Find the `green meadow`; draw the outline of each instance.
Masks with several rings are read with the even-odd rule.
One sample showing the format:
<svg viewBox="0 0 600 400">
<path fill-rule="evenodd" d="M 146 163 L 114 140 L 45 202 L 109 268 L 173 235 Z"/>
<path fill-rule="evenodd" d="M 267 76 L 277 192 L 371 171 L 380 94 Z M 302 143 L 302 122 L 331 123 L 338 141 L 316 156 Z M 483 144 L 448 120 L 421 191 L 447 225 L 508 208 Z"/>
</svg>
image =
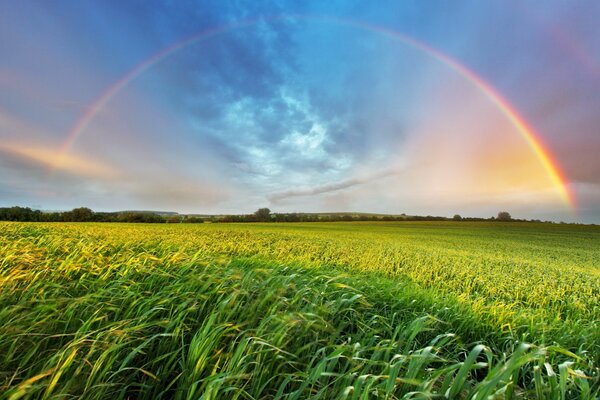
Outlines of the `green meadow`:
<svg viewBox="0 0 600 400">
<path fill-rule="evenodd" d="M 600 397 L 600 227 L 552 224 L 483 222 L 360 222 L 351 223 L 180 224 L 0 223 L 0 399 L 306 399 L 402 399 L 504 399 L 521 398 L 592 399 Z"/>
</svg>

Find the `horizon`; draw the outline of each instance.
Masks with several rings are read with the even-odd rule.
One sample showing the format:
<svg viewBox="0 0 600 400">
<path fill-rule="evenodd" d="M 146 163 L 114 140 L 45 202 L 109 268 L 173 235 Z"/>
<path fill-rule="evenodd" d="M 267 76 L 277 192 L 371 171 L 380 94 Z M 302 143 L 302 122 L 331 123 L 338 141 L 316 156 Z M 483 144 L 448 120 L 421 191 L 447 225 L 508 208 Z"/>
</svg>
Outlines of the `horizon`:
<svg viewBox="0 0 600 400">
<path fill-rule="evenodd" d="M 44 210 L 70 210 L 83 204 L 95 211 L 169 209 L 181 214 L 226 215 L 252 212 L 260 206 L 286 213 L 332 213 L 344 208 L 385 215 L 455 215 L 486 219 L 504 209 L 520 219 L 600 224 L 600 115 L 596 112 L 600 101 L 600 28 L 596 22 L 600 4 L 589 1 L 572 5 L 552 0 L 543 8 L 497 1 L 482 3 L 468 1 L 451 5 L 433 3 L 323 4 L 319 2 L 241 5 L 227 2 L 157 4 L 59 3 L 51 5 L 30 2 L 0 4 L 0 65 L 0 203 Z"/>
<path fill-rule="evenodd" d="M 427 213 L 418 214 L 402 213 L 393 214 L 387 213 L 379 213 L 355 211 L 278 211 L 269 209 L 271 215 L 329 215 L 379 217 L 392 217 L 397 218 L 401 217 L 414 218 L 440 218 L 452 221 L 454 217 L 458 216 L 467 223 L 471 220 L 489 221 L 498 219 L 498 214 L 502 212 L 508 212 L 511 219 L 503 222 L 534 222 L 558 224 L 570 224 L 595 226 L 599 224 L 592 222 L 569 222 L 561 220 L 551 219 L 528 218 L 516 215 L 512 215 L 509 211 L 503 210 L 491 216 L 477 216 L 454 213 L 443 215 Z M 253 215 L 256 211 L 248 212 L 220 213 L 185 212 L 172 210 L 140 209 L 112 209 L 96 210 L 86 206 L 82 206 L 69 209 L 42 209 L 19 205 L 7 206 L 0 205 L 0 209 L 13 208 L 11 207 L 26 208 L 43 213 L 52 214 L 57 214 L 68 213 L 76 209 L 85 208 L 90 210 L 94 213 L 114 214 L 125 213 L 143 213 L 161 215 L 193 216 L 202 217 L 210 217 L 244 216 Z"/>
</svg>

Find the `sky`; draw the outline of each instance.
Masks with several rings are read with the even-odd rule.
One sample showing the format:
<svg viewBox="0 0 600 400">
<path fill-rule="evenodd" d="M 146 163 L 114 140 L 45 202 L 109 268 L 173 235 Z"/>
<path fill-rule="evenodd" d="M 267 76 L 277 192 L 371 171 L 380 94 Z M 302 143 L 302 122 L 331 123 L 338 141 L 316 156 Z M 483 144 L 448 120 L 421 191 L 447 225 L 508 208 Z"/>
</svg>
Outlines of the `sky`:
<svg viewBox="0 0 600 400">
<path fill-rule="evenodd" d="M 306 1 L 30 1 L 0 2 L 0 206 L 20 205 L 45 210 L 64 210 L 85 205 L 97 211 L 141 209 L 199 213 L 248 213 L 265 206 L 276 212 L 325 212 L 342 211 L 428 215 L 492 216 L 505 209 L 518 218 L 600 223 L 600 6 L 598 1 L 507 1 Z"/>
</svg>

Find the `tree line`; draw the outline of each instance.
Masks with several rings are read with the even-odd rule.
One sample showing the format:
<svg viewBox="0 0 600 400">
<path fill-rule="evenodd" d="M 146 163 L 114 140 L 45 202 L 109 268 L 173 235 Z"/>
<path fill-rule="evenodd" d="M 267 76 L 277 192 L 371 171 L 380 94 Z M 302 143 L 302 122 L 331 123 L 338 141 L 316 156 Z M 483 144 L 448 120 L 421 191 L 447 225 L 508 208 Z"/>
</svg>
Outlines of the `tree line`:
<svg viewBox="0 0 600 400">
<path fill-rule="evenodd" d="M 503 221 L 526 222 L 543 222 L 539 220 L 514 219 L 507 211 L 501 211 L 497 215 L 489 218 L 471 217 L 463 217 L 457 214 L 451 218 L 440 216 L 424 216 L 400 214 L 401 215 L 382 215 L 372 214 L 334 213 L 330 214 L 322 213 L 273 213 L 267 208 L 260 208 L 254 214 L 230 215 L 211 217 L 210 222 L 221 222 L 225 223 L 230 222 L 324 222 L 379 221 Z"/>
<path fill-rule="evenodd" d="M 193 216 L 169 215 L 163 215 L 153 212 L 132 211 L 114 212 L 95 212 L 88 208 L 84 207 L 76 208 L 70 211 L 60 212 L 44 212 L 26 207 L 16 207 L 10 207 L 0 208 L 0 220 L 6 221 L 35 222 L 126 222 L 149 223 L 170 223 L 174 222 L 197 223 L 203 223 L 204 219 Z"/>
<path fill-rule="evenodd" d="M 86 207 L 81 207 L 63 212 L 44 212 L 26 207 L 15 206 L 0 208 L 0 221 L 41 222 L 118 222 L 141 223 L 202 223 L 206 222 L 219 223 L 272 222 L 319 222 L 388 221 L 498 221 L 533 222 L 543 222 L 538 220 L 513 219 L 508 212 L 503 211 L 490 218 L 464 217 L 457 214 L 451 218 L 439 216 L 413 216 L 404 214 L 396 215 L 385 215 L 338 213 L 327 214 L 307 213 L 273 213 L 267 208 L 261 208 L 251 214 L 202 216 L 173 214 L 160 214 L 155 212 L 133 211 L 111 212 L 96 212 Z"/>
<path fill-rule="evenodd" d="M 432 216 L 410 216 L 402 214 L 398 216 L 388 215 L 371 215 L 367 214 L 339 213 L 325 214 L 327 213 L 273 213 L 267 208 L 262 208 L 251 214 L 216 216 L 211 219 L 211 222 L 220 222 L 224 223 L 235 222 L 335 222 L 368 221 L 440 221 L 447 220 L 449 218 Z"/>
</svg>

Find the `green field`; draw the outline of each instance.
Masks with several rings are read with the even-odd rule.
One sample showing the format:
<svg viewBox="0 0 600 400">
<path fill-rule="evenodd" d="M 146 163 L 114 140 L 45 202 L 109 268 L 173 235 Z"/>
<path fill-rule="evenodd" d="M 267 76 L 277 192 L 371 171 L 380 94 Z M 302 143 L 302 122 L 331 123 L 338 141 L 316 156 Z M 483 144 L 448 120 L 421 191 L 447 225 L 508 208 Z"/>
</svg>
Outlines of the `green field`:
<svg viewBox="0 0 600 400">
<path fill-rule="evenodd" d="M 262 399 L 345 398 L 351 399 L 394 398 L 567 398 L 588 399 L 600 397 L 600 227 L 525 223 L 410 222 L 375 223 L 220 224 L 168 224 L 0 223 L 0 398 Z"/>
</svg>

